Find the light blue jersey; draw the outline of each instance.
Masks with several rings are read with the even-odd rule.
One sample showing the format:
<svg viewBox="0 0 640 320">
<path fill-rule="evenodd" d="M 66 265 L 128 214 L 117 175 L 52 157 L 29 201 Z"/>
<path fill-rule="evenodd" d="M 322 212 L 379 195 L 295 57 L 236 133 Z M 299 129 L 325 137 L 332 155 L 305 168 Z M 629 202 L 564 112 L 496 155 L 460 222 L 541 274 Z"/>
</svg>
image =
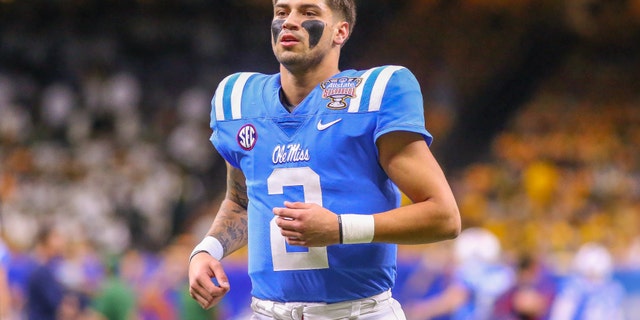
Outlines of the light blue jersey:
<svg viewBox="0 0 640 320">
<path fill-rule="evenodd" d="M 379 165 L 375 142 L 380 136 L 393 131 L 408 131 L 421 134 L 430 145 L 432 137 L 425 129 L 422 96 L 418 82 L 410 71 L 403 67 L 386 66 L 363 71 L 349 70 L 341 72 L 315 88 L 292 112 L 287 111 L 279 97 L 281 86 L 279 74 L 238 73 L 227 77 L 219 84 L 212 101 L 211 126 L 213 131 L 211 140 L 218 151 L 229 163 L 244 173 L 248 190 L 249 274 L 252 281 L 252 295 L 261 299 L 285 302 L 322 302 L 331 303 L 371 296 L 388 290 L 393 286 L 396 274 L 396 245 L 378 243 L 307 248 L 288 245 L 275 223 L 273 207 L 282 207 L 285 200 L 315 203 L 337 213 L 373 214 L 399 207 L 400 193 Z"/>
<path fill-rule="evenodd" d="M 624 287 L 616 280 L 612 278 L 608 278 L 597 282 L 593 282 L 579 276 L 569 276 L 562 285 L 552 307 L 551 320 L 621 320 L 625 319 L 623 308 L 625 295 Z"/>
<path fill-rule="evenodd" d="M 496 300 L 512 286 L 515 282 L 515 275 L 512 269 L 506 265 L 476 261 L 471 261 L 464 264 L 457 269 L 454 275 L 454 281 L 466 289 L 469 294 L 469 297 L 466 302 L 452 314 L 451 319 L 460 320 L 490 320 Z"/>
<path fill-rule="evenodd" d="M 3 242 L 1 238 L 0 239 L 0 267 L 4 267 L 6 269 L 8 268 L 10 259 L 10 253 L 8 249 L 4 243 Z"/>
</svg>

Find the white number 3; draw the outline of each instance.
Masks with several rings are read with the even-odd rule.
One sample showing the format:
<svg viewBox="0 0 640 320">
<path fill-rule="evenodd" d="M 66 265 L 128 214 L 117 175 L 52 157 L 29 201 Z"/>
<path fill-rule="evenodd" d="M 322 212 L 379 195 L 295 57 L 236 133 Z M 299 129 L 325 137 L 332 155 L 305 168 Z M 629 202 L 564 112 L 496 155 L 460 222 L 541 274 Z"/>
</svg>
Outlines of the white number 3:
<svg viewBox="0 0 640 320">
<path fill-rule="evenodd" d="M 275 271 L 319 269 L 324 269 L 329 267 L 326 247 L 311 247 L 305 252 L 287 252 L 285 238 L 281 235 L 279 227 L 275 223 L 276 216 L 270 221 L 270 240 L 273 266 Z M 304 202 L 309 203 L 314 203 L 322 206 L 322 195 L 319 175 L 308 167 L 301 167 L 297 168 L 283 168 L 275 169 L 269 177 L 267 181 L 269 195 L 284 194 L 283 187 L 288 186 L 303 186 Z"/>
</svg>

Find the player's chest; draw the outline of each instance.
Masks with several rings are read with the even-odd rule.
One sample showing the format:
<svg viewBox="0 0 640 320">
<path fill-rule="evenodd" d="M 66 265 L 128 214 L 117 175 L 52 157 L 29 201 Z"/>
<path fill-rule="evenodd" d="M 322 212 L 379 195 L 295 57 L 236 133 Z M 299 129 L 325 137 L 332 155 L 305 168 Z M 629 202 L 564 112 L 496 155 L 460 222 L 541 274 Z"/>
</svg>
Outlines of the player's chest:
<svg viewBox="0 0 640 320">
<path fill-rule="evenodd" d="M 237 144 L 236 148 L 246 159 L 250 159 L 252 163 L 260 163 L 276 165 L 282 165 L 303 162 L 330 163 L 343 158 L 350 158 L 355 150 L 372 149 L 376 147 L 373 141 L 375 126 L 375 119 L 370 115 L 360 115 L 344 113 L 320 113 L 311 115 L 293 115 L 282 117 L 266 117 L 247 121 L 238 128 L 235 139 Z"/>
</svg>

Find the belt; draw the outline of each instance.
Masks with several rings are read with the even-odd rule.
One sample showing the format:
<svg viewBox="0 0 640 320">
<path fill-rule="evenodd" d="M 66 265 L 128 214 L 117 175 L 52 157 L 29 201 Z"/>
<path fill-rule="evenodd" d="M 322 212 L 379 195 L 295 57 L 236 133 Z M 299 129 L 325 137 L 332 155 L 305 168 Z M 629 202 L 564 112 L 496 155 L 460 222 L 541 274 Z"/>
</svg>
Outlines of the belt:
<svg viewBox="0 0 640 320">
<path fill-rule="evenodd" d="M 252 297 L 251 309 L 257 313 L 278 320 L 318 320 L 341 319 L 357 319 L 359 315 L 370 313 L 375 311 L 375 307 L 381 303 L 391 299 L 391 290 L 366 298 L 335 303 L 328 304 L 322 303 L 294 302 L 286 302 L 286 303 L 260 299 Z"/>
</svg>

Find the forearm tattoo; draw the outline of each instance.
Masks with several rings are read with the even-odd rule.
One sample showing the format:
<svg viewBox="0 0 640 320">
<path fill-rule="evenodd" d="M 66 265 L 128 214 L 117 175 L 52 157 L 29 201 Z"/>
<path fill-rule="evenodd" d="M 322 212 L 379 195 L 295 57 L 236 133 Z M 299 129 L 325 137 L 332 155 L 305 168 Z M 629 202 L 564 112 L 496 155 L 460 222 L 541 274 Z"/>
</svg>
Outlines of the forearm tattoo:
<svg viewBox="0 0 640 320">
<path fill-rule="evenodd" d="M 247 190 L 244 176 L 240 170 L 235 168 L 229 168 L 227 176 L 227 190 L 225 199 L 221 205 L 210 231 L 210 235 L 216 237 L 221 243 L 224 248 L 225 256 L 246 245 L 248 237 L 248 226 L 247 209 L 248 203 Z"/>
<path fill-rule="evenodd" d="M 248 200 L 246 182 L 245 177 L 239 169 L 233 169 L 228 172 L 227 178 L 227 199 L 231 200 L 237 204 L 246 211 L 248 204 Z"/>
</svg>

